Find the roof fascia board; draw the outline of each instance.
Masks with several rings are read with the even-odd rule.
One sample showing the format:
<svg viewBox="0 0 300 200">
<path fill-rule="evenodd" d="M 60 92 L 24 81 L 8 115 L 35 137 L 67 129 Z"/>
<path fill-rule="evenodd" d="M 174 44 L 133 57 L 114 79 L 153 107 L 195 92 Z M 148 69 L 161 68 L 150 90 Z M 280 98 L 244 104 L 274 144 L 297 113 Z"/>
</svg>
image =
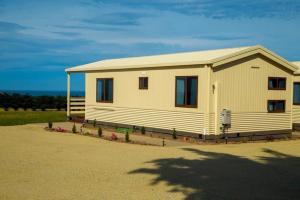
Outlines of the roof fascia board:
<svg viewBox="0 0 300 200">
<path fill-rule="evenodd" d="M 180 67 L 187 66 L 200 65 L 211 64 L 207 62 L 201 62 L 195 61 L 193 62 L 185 62 L 167 63 L 155 64 L 137 65 L 133 65 L 123 66 L 118 68 L 111 66 L 113 67 L 104 67 L 98 68 L 85 66 L 79 67 L 73 67 L 65 69 L 65 72 L 69 73 L 94 71 L 99 71 L 118 70 L 137 69 L 153 68 L 172 67 L 176 67 L 176 66 Z"/>
</svg>

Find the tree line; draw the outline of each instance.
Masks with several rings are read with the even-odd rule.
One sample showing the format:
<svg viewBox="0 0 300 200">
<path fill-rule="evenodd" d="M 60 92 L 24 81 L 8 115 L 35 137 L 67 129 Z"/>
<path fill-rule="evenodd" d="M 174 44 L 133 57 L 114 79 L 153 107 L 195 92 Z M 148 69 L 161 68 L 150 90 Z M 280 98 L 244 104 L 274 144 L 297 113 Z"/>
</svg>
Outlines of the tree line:
<svg viewBox="0 0 300 200">
<path fill-rule="evenodd" d="M 13 108 L 15 110 L 19 110 L 17 109 L 21 108 L 25 110 L 30 109 L 35 110 L 39 109 L 43 111 L 47 109 L 67 110 L 67 98 L 64 96 L 37 96 L 25 95 L 14 93 L 16 94 L 1 93 L 0 91 L 0 107 L 5 108 L 3 109 L 7 111 L 9 108 Z"/>
</svg>

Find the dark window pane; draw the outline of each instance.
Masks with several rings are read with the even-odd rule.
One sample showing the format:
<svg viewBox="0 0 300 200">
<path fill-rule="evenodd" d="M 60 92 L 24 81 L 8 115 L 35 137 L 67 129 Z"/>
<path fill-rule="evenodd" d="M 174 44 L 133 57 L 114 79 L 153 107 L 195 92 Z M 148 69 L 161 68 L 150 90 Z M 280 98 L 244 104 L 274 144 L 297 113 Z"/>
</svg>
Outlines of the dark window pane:
<svg viewBox="0 0 300 200">
<path fill-rule="evenodd" d="M 294 87 L 293 100 L 294 104 L 300 104 L 300 83 L 294 83 Z"/>
<path fill-rule="evenodd" d="M 144 87 L 147 88 L 148 88 L 148 78 L 144 78 Z"/>
<path fill-rule="evenodd" d="M 275 111 L 274 110 L 274 103 L 273 102 L 269 102 L 268 105 L 268 110 L 271 112 Z"/>
<path fill-rule="evenodd" d="M 184 105 L 185 103 L 185 79 L 181 78 L 177 78 L 176 81 L 176 105 Z"/>
<path fill-rule="evenodd" d="M 284 102 L 282 101 L 278 101 L 276 105 L 276 110 L 284 110 Z"/>
<path fill-rule="evenodd" d="M 273 88 L 271 89 L 276 88 L 277 88 L 277 80 L 275 79 L 269 79 L 269 88 Z"/>
<path fill-rule="evenodd" d="M 99 101 L 103 101 L 104 99 L 104 92 L 103 88 L 104 84 L 104 80 L 97 80 L 97 96 L 96 100 Z"/>
<path fill-rule="evenodd" d="M 195 105 L 197 104 L 196 100 L 197 102 L 197 78 L 187 78 L 187 105 Z"/>
<path fill-rule="evenodd" d="M 105 100 L 108 101 L 112 101 L 113 99 L 113 83 L 112 79 L 107 79 L 106 82 L 106 95 Z"/>
<path fill-rule="evenodd" d="M 278 87 L 284 89 L 285 87 L 285 81 L 286 83 L 285 79 L 279 79 L 278 82 Z"/>
</svg>

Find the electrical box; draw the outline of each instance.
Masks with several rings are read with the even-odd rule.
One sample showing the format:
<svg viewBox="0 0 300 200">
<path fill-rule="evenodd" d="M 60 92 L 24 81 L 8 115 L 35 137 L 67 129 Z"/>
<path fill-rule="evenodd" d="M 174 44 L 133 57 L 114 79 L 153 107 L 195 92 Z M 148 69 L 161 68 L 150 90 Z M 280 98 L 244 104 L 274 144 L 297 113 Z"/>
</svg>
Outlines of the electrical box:
<svg viewBox="0 0 300 200">
<path fill-rule="evenodd" d="M 223 109 L 221 113 L 221 121 L 222 125 L 231 125 L 231 111 L 227 109 Z"/>
</svg>

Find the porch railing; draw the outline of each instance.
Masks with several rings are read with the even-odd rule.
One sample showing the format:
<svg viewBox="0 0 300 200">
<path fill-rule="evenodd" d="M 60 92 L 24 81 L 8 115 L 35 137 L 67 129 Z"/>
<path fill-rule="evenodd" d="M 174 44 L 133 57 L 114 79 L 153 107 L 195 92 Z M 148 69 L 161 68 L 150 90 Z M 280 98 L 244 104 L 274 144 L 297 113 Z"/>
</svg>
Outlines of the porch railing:
<svg viewBox="0 0 300 200">
<path fill-rule="evenodd" d="M 84 114 L 85 112 L 85 97 L 70 97 L 69 110 L 69 115 L 80 114 Z"/>
</svg>

